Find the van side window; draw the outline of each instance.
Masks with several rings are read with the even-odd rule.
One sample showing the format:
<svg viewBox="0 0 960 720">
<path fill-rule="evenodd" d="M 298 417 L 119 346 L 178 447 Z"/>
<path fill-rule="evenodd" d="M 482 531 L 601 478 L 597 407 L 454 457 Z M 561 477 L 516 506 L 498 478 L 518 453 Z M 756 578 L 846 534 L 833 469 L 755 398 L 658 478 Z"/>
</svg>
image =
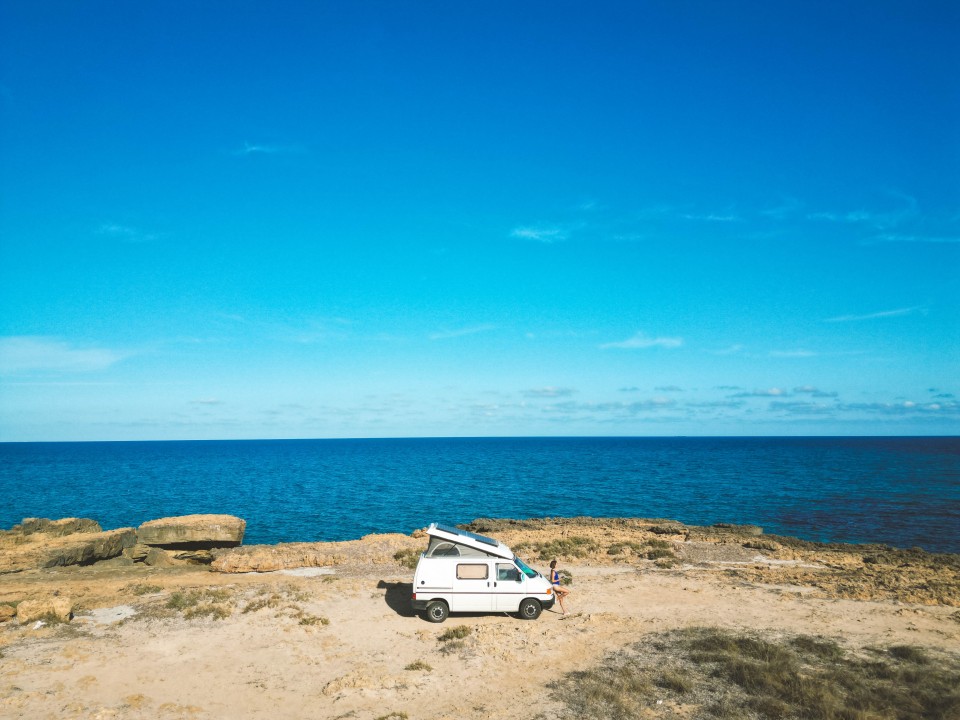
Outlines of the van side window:
<svg viewBox="0 0 960 720">
<path fill-rule="evenodd" d="M 520 572 L 513 564 L 505 563 L 497 563 L 497 581 L 520 581 Z"/>
<path fill-rule="evenodd" d="M 434 548 L 430 555 L 432 557 L 455 557 L 461 555 L 456 545 L 452 543 L 439 543 Z"/>
<path fill-rule="evenodd" d="M 488 564 L 457 564 L 457 579 L 488 579 Z"/>
</svg>

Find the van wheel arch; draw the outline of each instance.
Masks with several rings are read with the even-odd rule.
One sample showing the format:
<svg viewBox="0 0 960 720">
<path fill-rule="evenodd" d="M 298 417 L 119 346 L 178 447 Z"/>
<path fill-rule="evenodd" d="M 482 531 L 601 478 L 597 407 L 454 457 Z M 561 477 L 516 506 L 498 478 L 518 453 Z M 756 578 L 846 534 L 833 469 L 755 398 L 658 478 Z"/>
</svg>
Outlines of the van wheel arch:
<svg viewBox="0 0 960 720">
<path fill-rule="evenodd" d="M 538 618 L 542 611 L 542 605 L 536 598 L 526 598 L 520 603 L 519 607 L 518 614 L 521 619 L 534 620 Z"/>
<path fill-rule="evenodd" d="M 445 601 L 441 600 L 433 600 L 427 603 L 424 614 L 425 619 L 434 623 L 441 623 L 449 616 L 449 607 Z"/>
</svg>

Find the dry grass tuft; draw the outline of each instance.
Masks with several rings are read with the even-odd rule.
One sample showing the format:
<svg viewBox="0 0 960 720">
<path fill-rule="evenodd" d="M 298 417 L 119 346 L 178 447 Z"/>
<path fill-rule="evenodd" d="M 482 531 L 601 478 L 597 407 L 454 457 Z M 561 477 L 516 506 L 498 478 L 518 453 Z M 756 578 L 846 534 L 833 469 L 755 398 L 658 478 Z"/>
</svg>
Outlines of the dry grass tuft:
<svg viewBox="0 0 960 720">
<path fill-rule="evenodd" d="M 593 539 L 581 536 L 573 536 L 540 543 L 521 543 L 516 546 L 515 551 L 520 552 L 528 549 L 537 559 L 545 561 L 560 557 L 569 558 L 584 558 L 599 552 L 602 548 Z"/>
<path fill-rule="evenodd" d="M 566 717 L 588 720 L 639 717 L 665 699 L 693 708 L 693 717 L 756 720 L 779 718 L 816 718 L 820 720 L 918 720 L 960 718 L 960 660 L 949 654 L 936 655 L 912 646 L 901 645 L 871 650 L 866 658 L 850 652 L 832 640 L 808 636 L 774 639 L 754 634 L 735 634 L 713 628 L 697 628 L 667 634 L 622 650 L 594 669 L 570 674 L 551 686 L 555 697 L 566 705 Z"/>
<path fill-rule="evenodd" d="M 132 594 L 139 596 L 161 592 L 163 588 L 157 585 L 143 584 L 133 584 L 129 589 Z"/>
<path fill-rule="evenodd" d="M 459 625 L 448 629 L 438 636 L 438 640 L 441 642 L 448 642 L 454 640 L 459 640 L 469 636 L 472 632 L 472 628 L 466 625 Z"/>
<path fill-rule="evenodd" d="M 318 625 L 325 626 L 330 624 L 329 618 L 323 617 L 319 617 L 304 613 L 298 622 L 299 625 L 308 626 L 316 626 Z"/>
<path fill-rule="evenodd" d="M 421 670 L 430 672 L 434 669 L 429 664 L 421 660 L 418 660 L 407 665 L 404 669 L 410 671 L 416 671 Z"/>
<path fill-rule="evenodd" d="M 410 569 L 416 569 L 422 551 L 417 549 L 404 549 L 396 552 L 393 557 L 401 566 Z"/>
<path fill-rule="evenodd" d="M 192 619 L 200 617 L 210 617 L 216 620 L 224 619 L 232 615 L 232 607 L 226 603 L 231 599 L 232 595 L 230 591 L 225 589 L 208 588 L 203 590 L 177 591 L 170 596 L 165 604 L 166 609 L 181 613 L 185 619 Z"/>
</svg>

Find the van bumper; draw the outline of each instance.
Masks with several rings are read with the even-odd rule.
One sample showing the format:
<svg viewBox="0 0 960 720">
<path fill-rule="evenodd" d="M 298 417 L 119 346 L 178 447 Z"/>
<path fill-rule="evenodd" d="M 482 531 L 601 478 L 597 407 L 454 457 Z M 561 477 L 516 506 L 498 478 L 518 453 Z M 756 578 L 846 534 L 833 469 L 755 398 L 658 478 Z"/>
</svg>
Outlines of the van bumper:
<svg viewBox="0 0 960 720">
<path fill-rule="evenodd" d="M 551 594 L 548 600 L 541 600 L 541 605 L 544 610 L 550 610 L 554 605 L 556 601 L 556 595 Z"/>
<path fill-rule="evenodd" d="M 426 600 L 413 599 L 411 602 L 412 608 L 414 610 L 425 610 L 428 603 L 428 601 Z"/>
</svg>

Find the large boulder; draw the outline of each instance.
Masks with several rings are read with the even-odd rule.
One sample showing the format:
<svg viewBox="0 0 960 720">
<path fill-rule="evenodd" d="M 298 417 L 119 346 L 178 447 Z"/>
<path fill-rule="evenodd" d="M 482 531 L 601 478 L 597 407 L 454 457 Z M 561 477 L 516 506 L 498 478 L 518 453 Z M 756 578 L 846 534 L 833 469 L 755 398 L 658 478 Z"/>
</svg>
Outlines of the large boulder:
<svg viewBox="0 0 960 720">
<path fill-rule="evenodd" d="M 25 623 L 37 620 L 53 620 L 61 622 L 69 622 L 72 616 L 73 604 L 70 598 L 62 596 L 56 596 L 51 598 L 38 600 L 25 600 L 17 605 L 17 618 L 20 623 Z"/>
<path fill-rule="evenodd" d="M 242 542 L 246 523 L 242 518 L 226 515 L 198 514 L 153 520 L 142 524 L 137 530 L 138 541 L 145 545 L 160 547 L 192 549 L 239 546 Z"/>
<path fill-rule="evenodd" d="M 124 549 L 133 546 L 136 541 L 135 531 L 131 528 L 121 528 L 121 529 L 64 537 L 48 545 L 44 552 L 44 556 L 40 566 L 45 568 L 70 565 L 83 565 L 120 556 Z"/>
</svg>

